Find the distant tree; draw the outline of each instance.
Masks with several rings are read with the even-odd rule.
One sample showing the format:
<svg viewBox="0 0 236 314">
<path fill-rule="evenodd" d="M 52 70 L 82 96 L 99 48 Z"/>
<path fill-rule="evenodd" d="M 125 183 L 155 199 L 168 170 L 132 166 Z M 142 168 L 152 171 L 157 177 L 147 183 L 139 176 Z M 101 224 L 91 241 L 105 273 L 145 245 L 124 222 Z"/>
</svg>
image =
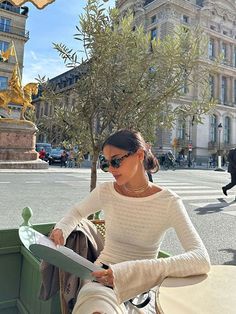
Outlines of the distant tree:
<svg viewBox="0 0 236 314">
<path fill-rule="evenodd" d="M 99 0 L 88 0 L 84 12 L 80 17 L 80 26 L 77 26 L 77 33 L 74 38 L 82 42 L 84 55 L 82 59 L 78 60 L 78 53 L 62 44 L 54 44 L 67 66 L 80 69 L 82 65 L 86 69 L 71 91 L 74 102 L 72 106 L 56 105 L 53 119 L 64 129 L 64 133 L 73 140 L 79 140 L 82 146 L 89 148 L 92 156 L 91 183 L 91 191 L 96 185 L 97 175 L 96 168 L 101 145 L 105 138 L 114 131 L 121 128 L 133 128 L 141 131 L 149 141 L 153 141 L 156 127 L 172 127 L 178 116 L 194 116 L 196 121 L 200 121 L 202 115 L 208 112 L 214 104 L 209 97 L 209 86 L 208 77 L 210 69 L 203 63 L 199 61 L 206 48 L 202 37 L 202 33 L 199 29 L 189 30 L 179 27 L 171 34 L 160 40 L 151 40 L 150 35 L 145 33 L 142 26 L 134 28 L 134 20 L 131 14 L 121 19 L 117 9 L 105 10 L 104 6 L 100 4 Z M 175 106 L 171 106 L 171 100 L 179 98 L 183 95 L 183 87 L 188 88 L 193 85 L 198 86 L 198 96 L 190 102 Z"/>
</svg>

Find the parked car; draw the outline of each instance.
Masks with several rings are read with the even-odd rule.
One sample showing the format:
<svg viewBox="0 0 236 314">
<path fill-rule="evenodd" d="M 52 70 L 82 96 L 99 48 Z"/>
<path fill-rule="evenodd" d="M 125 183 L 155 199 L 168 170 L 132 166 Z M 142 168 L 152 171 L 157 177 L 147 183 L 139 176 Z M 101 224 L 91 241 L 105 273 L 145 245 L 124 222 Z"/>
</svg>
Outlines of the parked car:
<svg viewBox="0 0 236 314">
<path fill-rule="evenodd" d="M 36 143 L 36 147 L 35 148 L 37 152 L 39 152 L 43 149 L 42 148 L 44 149 L 46 153 L 45 152 L 45 156 L 43 160 L 46 161 L 50 160 L 49 159 L 49 156 L 52 150 L 52 147 L 50 143 Z"/>
<path fill-rule="evenodd" d="M 61 155 L 63 151 L 63 149 L 57 148 L 53 149 L 52 149 L 50 154 L 49 155 L 49 165 L 51 165 L 55 163 L 60 163 L 61 161 Z"/>
</svg>

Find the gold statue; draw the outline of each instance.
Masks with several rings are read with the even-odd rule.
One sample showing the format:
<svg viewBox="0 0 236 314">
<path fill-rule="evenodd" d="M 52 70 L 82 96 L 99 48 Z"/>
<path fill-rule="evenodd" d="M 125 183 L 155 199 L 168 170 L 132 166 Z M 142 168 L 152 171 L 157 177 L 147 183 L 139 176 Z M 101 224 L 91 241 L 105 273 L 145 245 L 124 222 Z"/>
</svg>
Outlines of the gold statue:
<svg viewBox="0 0 236 314">
<path fill-rule="evenodd" d="M 33 105 L 31 103 L 32 99 L 32 95 L 36 95 L 38 92 L 38 84 L 36 83 L 29 83 L 22 88 L 22 87 L 18 73 L 18 69 L 17 65 L 16 65 L 13 71 L 12 77 L 9 81 L 9 89 L 4 90 L 0 92 L 0 107 L 1 107 L 8 111 L 8 113 L 10 112 L 10 108 L 8 107 L 9 103 L 13 103 L 22 106 L 20 118 L 21 120 L 25 120 L 25 116 L 24 115 L 28 107 L 29 108 L 35 109 Z"/>
</svg>

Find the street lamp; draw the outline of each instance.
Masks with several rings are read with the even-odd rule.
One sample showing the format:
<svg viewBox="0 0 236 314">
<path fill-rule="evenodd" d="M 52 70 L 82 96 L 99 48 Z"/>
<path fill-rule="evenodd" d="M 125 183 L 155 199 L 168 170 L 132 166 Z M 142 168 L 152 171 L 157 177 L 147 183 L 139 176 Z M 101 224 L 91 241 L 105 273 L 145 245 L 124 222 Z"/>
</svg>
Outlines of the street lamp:
<svg viewBox="0 0 236 314">
<path fill-rule="evenodd" d="M 218 162 L 217 166 L 219 166 L 214 170 L 217 171 L 224 171 L 221 166 L 222 166 L 222 163 L 220 150 L 221 136 L 221 132 L 223 127 L 221 123 L 219 123 L 217 129 L 218 127 Z"/>
</svg>

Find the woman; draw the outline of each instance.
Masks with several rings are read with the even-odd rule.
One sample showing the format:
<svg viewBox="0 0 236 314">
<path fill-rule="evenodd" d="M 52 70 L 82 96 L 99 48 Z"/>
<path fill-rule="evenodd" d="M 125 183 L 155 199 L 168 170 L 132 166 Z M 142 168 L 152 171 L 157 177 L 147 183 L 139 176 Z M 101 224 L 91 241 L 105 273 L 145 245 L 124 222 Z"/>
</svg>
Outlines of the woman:
<svg viewBox="0 0 236 314">
<path fill-rule="evenodd" d="M 180 277 L 207 273 L 210 268 L 209 256 L 201 240 L 193 226 L 187 214 L 181 199 L 174 192 L 156 185 L 148 181 L 146 171 L 158 171 L 158 163 L 156 158 L 152 155 L 140 133 L 128 130 L 121 130 L 108 137 L 103 146 L 103 157 L 101 161 L 101 168 L 114 176 L 115 181 L 103 183 L 95 188 L 86 199 L 72 209 L 56 226 L 52 234 L 52 238 L 56 244 L 64 244 L 65 240 L 81 219 L 103 208 L 106 221 L 106 233 L 105 246 L 96 263 L 101 263 L 110 266 L 107 270 L 94 272 L 93 275 L 96 282 L 90 282 L 84 285 L 79 294 L 73 313 L 89 314 L 102 313 L 128 313 L 124 302 L 156 286 L 167 276 L 173 276 Z M 171 257 L 156 259 L 165 231 L 170 228 L 174 228 L 186 253 Z"/>
</svg>

